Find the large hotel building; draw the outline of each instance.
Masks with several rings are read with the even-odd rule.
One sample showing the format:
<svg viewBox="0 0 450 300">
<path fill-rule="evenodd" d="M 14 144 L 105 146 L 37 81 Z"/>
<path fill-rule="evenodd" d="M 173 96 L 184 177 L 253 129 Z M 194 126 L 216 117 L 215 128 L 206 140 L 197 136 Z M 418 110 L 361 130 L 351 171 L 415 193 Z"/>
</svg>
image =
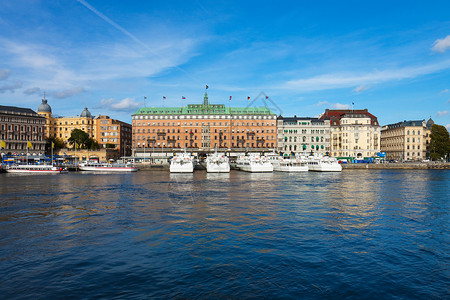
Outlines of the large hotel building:
<svg viewBox="0 0 450 300">
<path fill-rule="evenodd" d="M 369 157 L 375 157 L 380 150 L 380 146 L 381 128 L 376 117 L 367 111 L 367 109 L 361 110 L 332 110 L 326 109 L 325 113 L 318 119 L 325 120 L 329 120 L 331 129 L 331 142 L 330 156 L 350 158 L 355 158 L 359 159 Z"/>
<path fill-rule="evenodd" d="M 214 149 L 251 151 L 256 150 L 263 151 L 276 148 L 276 126 L 277 118 L 275 114 L 266 107 L 227 107 L 223 104 L 210 104 L 205 92 L 203 104 L 190 104 L 185 107 L 143 107 L 132 115 L 133 139 L 133 148 L 140 151 L 146 148 L 185 149 L 196 151 L 210 151 Z"/>
</svg>

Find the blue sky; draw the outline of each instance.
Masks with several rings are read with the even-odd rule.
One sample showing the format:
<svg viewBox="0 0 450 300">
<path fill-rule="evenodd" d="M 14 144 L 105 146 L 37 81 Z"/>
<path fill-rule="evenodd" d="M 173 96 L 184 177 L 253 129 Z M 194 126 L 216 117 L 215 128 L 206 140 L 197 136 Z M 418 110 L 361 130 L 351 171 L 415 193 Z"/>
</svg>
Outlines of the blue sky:
<svg viewBox="0 0 450 300">
<path fill-rule="evenodd" d="M 207 84 L 210 102 L 246 107 L 248 95 L 253 100 L 259 95 L 267 95 L 274 104 L 268 102 L 269 107 L 285 116 L 317 116 L 327 108 L 342 108 L 369 109 L 383 125 L 404 120 L 433 118 L 437 124 L 450 125 L 450 1 L 444 1 L 192 1 L 136 1 L 64 0 L 58 1 L 0 0 L 0 104 L 37 108 L 45 92 L 54 115 L 70 116 L 80 114 L 85 105 L 94 115 L 103 114 L 131 123 L 131 114 L 144 104 L 144 96 L 148 106 L 177 106 L 201 102 Z M 264 105 L 259 97 L 251 105 Z"/>
</svg>

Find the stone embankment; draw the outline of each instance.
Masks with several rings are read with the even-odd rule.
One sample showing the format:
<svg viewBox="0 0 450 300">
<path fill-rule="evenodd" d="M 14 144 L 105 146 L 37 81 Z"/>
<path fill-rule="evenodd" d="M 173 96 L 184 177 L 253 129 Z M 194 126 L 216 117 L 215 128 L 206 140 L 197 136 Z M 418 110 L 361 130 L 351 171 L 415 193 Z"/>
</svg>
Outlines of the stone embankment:
<svg viewBox="0 0 450 300">
<path fill-rule="evenodd" d="M 436 162 L 431 162 L 427 163 L 372 163 L 368 164 L 364 163 L 348 164 L 342 164 L 343 169 L 450 169 L 450 163 Z"/>
</svg>

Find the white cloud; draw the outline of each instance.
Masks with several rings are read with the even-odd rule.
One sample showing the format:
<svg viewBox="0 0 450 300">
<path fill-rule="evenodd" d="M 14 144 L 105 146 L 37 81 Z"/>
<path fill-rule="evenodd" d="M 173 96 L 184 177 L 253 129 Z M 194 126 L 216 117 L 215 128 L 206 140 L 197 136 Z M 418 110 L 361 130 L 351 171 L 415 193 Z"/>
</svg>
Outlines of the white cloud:
<svg viewBox="0 0 450 300">
<path fill-rule="evenodd" d="M 353 92 L 359 93 L 369 89 L 371 87 L 366 85 L 365 85 L 361 85 L 352 90 L 355 91 Z"/>
<path fill-rule="evenodd" d="M 446 127 L 449 132 L 450 130 L 450 124 L 448 124 L 444 126 Z"/>
<path fill-rule="evenodd" d="M 115 99 L 111 98 L 109 99 L 102 99 L 100 103 L 102 107 L 106 107 L 110 109 L 110 110 L 119 111 L 130 111 L 138 109 L 141 105 L 143 103 L 136 102 L 134 98 L 126 98 L 122 100 L 117 102 Z"/>
<path fill-rule="evenodd" d="M 0 80 L 4 80 L 8 78 L 11 72 L 9 69 L 0 69 Z"/>
<path fill-rule="evenodd" d="M 1 86 L 0 87 L 0 93 L 3 93 L 9 91 L 13 94 L 16 89 L 22 88 L 23 85 L 22 82 L 19 81 L 13 84 L 9 84 Z"/>
<path fill-rule="evenodd" d="M 84 88 L 80 87 L 75 87 L 73 88 L 53 93 L 53 96 L 58 99 L 62 99 L 70 97 L 74 95 L 79 94 L 85 92 Z"/>
<path fill-rule="evenodd" d="M 442 90 L 439 94 L 442 94 L 447 93 L 450 91 L 447 89 Z"/>
<path fill-rule="evenodd" d="M 433 44 L 432 50 L 436 52 L 438 52 L 442 53 L 450 49 L 450 35 L 449 35 L 442 39 L 437 39 Z"/>
<path fill-rule="evenodd" d="M 334 109 L 351 109 L 351 105 L 347 104 L 335 103 L 330 106 Z"/>
<path fill-rule="evenodd" d="M 448 115 L 448 111 L 444 110 L 445 111 L 441 111 L 437 112 L 437 116 L 439 117 Z"/>
<path fill-rule="evenodd" d="M 347 104 L 335 103 L 331 103 L 327 101 L 320 101 L 315 105 L 320 106 L 326 106 L 332 109 L 350 109 L 352 108 L 351 105 Z"/>
<path fill-rule="evenodd" d="M 450 68 L 450 60 L 428 65 L 387 70 L 380 71 L 376 70 L 372 72 L 363 73 L 349 72 L 343 73 L 325 74 L 303 79 L 290 80 L 283 85 L 282 88 L 306 91 L 313 91 L 351 87 L 372 84 L 376 84 L 396 80 L 400 80 L 418 77 L 423 75 L 435 73 Z"/>
<path fill-rule="evenodd" d="M 28 95 L 32 95 L 37 94 L 40 92 L 40 88 L 38 87 L 32 87 L 34 88 L 30 88 L 24 91 L 24 94 Z"/>
</svg>

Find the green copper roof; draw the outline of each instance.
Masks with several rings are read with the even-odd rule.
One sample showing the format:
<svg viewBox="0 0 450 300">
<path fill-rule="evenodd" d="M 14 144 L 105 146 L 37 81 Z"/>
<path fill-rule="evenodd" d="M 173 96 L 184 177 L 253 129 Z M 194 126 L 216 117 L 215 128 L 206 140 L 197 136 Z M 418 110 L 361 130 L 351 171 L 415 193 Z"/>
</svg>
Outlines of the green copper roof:
<svg viewBox="0 0 450 300">
<path fill-rule="evenodd" d="M 139 115 L 214 115 L 221 114 L 244 115 L 275 115 L 269 108 L 263 107 L 227 107 L 222 104 L 211 104 L 206 106 L 201 104 L 190 104 L 185 107 L 143 107 L 138 109 L 132 116 Z"/>
<path fill-rule="evenodd" d="M 189 104 L 185 107 L 143 107 L 138 109 L 132 116 L 141 115 L 216 115 L 220 114 L 243 115 L 276 115 L 266 107 L 227 107 L 223 104 L 209 104 L 208 97 L 207 93 L 205 92 L 203 104 Z"/>
</svg>

